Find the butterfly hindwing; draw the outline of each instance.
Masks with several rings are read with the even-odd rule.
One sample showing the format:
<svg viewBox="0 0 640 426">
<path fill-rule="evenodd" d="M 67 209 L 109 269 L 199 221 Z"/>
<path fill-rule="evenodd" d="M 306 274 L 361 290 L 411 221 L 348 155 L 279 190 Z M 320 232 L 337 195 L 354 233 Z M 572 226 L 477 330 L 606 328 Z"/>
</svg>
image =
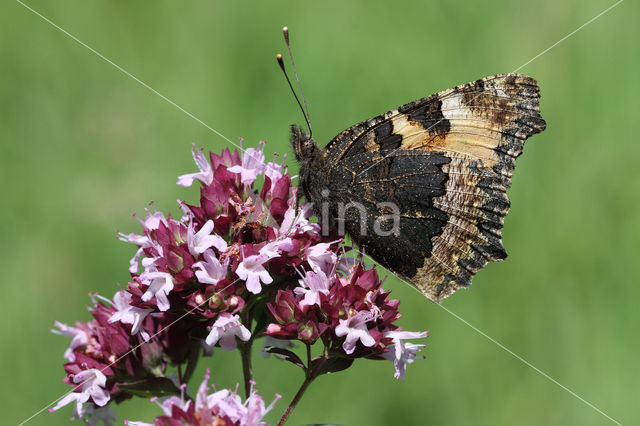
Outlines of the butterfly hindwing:
<svg viewBox="0 0 640 426">
<path fill-rule="evenodd" d="M 468 287 L 474 274 L 488 262 L 501 260 L 506 257 L 501 238 L 503 219 L 510 207 L 506 192 L 509 187 L 516 157 L 521 154 L 524 141 L 533 134 L 544 130 L 545 124 L 539 113 L 539 90 L 536 81 L 524 75 L 502 74 L 468 83 L 413 102 L 351 127 L 335 137 L 322 154 L 329 171 L 327 184 L 335 195 L 331 203 L 357 202 L 364 206 L 364 221 L 359 220 L 363 212 L 347 211 L 343 218 L 345 231 L 370 255 L 384 266 L 409 280 L 431 300 L 439 301 L 461 287 Z M 384 231 L 385 218 L 391 213 L 399 213 L 398 232 L 387 235 Z M 398 212 L 391 212 L 389 207 L 379 205 L 386 202 L 395 205 Z"/>
</svg>

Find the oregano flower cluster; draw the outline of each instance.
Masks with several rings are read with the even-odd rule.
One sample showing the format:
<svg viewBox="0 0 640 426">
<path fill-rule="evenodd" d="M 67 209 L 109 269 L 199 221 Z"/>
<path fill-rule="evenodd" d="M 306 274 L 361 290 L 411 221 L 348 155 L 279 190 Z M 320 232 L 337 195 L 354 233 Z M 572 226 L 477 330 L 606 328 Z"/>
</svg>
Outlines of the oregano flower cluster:
<svg viewBox="0 0 640 426">
<path fill-rule="evenodd" d="M 255 148 L 206 154 L 194 145 L 192 152 L 198 172 L 179 176 L 177 183 L 182 186 L 200 185 L 199 203 L 179 202 L 180 216 L 165 215 L 151 205 L 139 219 L 141 232 L 118 235 L 120 239 L 137 247 L 129 265 L 130 281 L 110 299 L 92 294 L 91 320 L 71 326 L 56 322 L 54 332 L 72 338 L 65 355 L 65 382 L 73 387 L 50 412 L 72 403 L 74 418 L 95 424 L 99 419 L 110 425 L 115 419 L 113 405 L 135 396 L 149 397 L 160 406 L 159 416 L 152 423 L 158 425 L 258 425 L 280 397 L 267 406 L 258 394 L 251 373 L 253 342 L 263 337 L 262 354 L 273 354 L 305 370 L 305 381 L 279 421 L 284 422 L 308 386 L 318 375 L 348 369 L 357 358 L 393 360 L 395 377 L 403 380 L 407 364 L 414 360 L 424 344 L 410 343 L 406 340 L 426 337 L 426 332 L 406 332 L 397 325 L 399 300 L 390 299 L 390 291 L 384 291 L 376 269 L 368 267 L 343 240 L 323 236 L 319 225 L 312 220 L 312 206 L 298 201 L 298 190 L 287 171 L 284 159 L 265 162 L 263 141 Z M 210 371 L 192 399 L 186 388 L 200 358 L 214 354 L 214 348 L 240 352 L 245 399 L 240 398 L 238 389 L 209 389 Z M 215 376 L 215 356 L 207 364 Z M 126 420 L 128 424 L 143 425 L 148 423 Z"/>
</svg>

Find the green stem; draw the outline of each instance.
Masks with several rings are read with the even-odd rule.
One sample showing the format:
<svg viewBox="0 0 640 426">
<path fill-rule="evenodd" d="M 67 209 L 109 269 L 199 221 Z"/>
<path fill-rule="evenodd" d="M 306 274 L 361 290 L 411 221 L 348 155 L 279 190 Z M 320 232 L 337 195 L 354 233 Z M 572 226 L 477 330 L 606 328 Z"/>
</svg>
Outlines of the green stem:
<svg viewBox="0 0 640 426">
<path fill-rule="evenodd" d="M 300 388 L 289 405 L 287 409 L 279 421 L 277 426 L 282 426 L 286 421 L 297 404 L 303 395 L 310 384 L 311 384 L 315 377 L 313 376 L 308 376 L 302 384 Z"/>
<path fill-rule="evenodd" d="M 290 415 L 293 410 L 296 406 L 306 390 L 316 377 L 321 374 L 323 363 L 319 364 L 316 369 L 312 369 L 311 362 L 311 346 L 308 344 L 306 344 L 307 354 L 307 367 L 305 370 L 305 379 L 300 388 L 296 394 L 281 418 L 278 423 L 278 426 L 282 426 L 286 421 Z"/>
<path fill-rule="evenodd" d="M 239 342 L 239 347 L 241 354 L 242 366 L 244 381 L 245 397 L 248 398 L 251 390 L 251 382 L 253 378 L 251 353 L 252 351 L 252 346 L 254 338 L 253 332 L 248 341 L 244 342 Z M 253 313 L 251 309 L 248 309 L 245 315 L 241 315 L 241 322 L 250 330 L 252 329 L 253 319 Z"/>
</svg>

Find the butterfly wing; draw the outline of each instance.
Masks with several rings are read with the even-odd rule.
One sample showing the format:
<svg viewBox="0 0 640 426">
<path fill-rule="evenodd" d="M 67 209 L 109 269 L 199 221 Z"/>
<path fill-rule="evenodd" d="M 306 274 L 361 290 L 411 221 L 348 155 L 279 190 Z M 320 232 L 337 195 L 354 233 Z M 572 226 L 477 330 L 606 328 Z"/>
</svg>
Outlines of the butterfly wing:
<svg viewBox="0 0 640 426">
<path fill-rule="evenodd" d="M 328 182 L 344 182 L 348 178 L 347 192 L 343 198 L 363 205 L 366 213 L 364 222 L 360 221 L 360 212 L 346 211 L 344 229 L 365 251 L 384 266 L 409 280 L 430 299 L 438 302 L 461 287 L 468 287 L 474 274 L 489 262 L 506 258 L 501 239 L 502 220 L 510 208 L 506 192 L 510 185 L 516 157 L 521 154 L 524 142 L 530 135 L 543 131 L 546 125 L 539 112 L 539 89 L 535 80 L 524 75 L 503 74 L 489 77 L 450 89 L 405 105 L 345 130 L 333 139 L 324 151 L 326 163 L 334 165 Z M 385 236 L 385 231 L 396 225 L 398 231 Z M 395 213 L 400 219 L 395 225 L 390 222 Z"/>
</svg>

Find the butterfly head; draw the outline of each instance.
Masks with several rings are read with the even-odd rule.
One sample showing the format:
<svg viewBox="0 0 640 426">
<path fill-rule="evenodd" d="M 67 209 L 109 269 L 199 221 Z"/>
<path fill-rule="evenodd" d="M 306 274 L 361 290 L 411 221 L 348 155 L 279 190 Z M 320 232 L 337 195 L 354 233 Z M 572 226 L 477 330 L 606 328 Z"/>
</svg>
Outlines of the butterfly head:
<svg viewBox="0 0 640 426">
<path fill-rule="evenodd" d="M 318 147 L 309 134 L 303 133 L 301 129 L 296 125 L 292 123 L 291 128 L 291 141 L 294 153 L 298 162 L 302 163 L 311 161 L 319 152 Z"/>
</svg>

